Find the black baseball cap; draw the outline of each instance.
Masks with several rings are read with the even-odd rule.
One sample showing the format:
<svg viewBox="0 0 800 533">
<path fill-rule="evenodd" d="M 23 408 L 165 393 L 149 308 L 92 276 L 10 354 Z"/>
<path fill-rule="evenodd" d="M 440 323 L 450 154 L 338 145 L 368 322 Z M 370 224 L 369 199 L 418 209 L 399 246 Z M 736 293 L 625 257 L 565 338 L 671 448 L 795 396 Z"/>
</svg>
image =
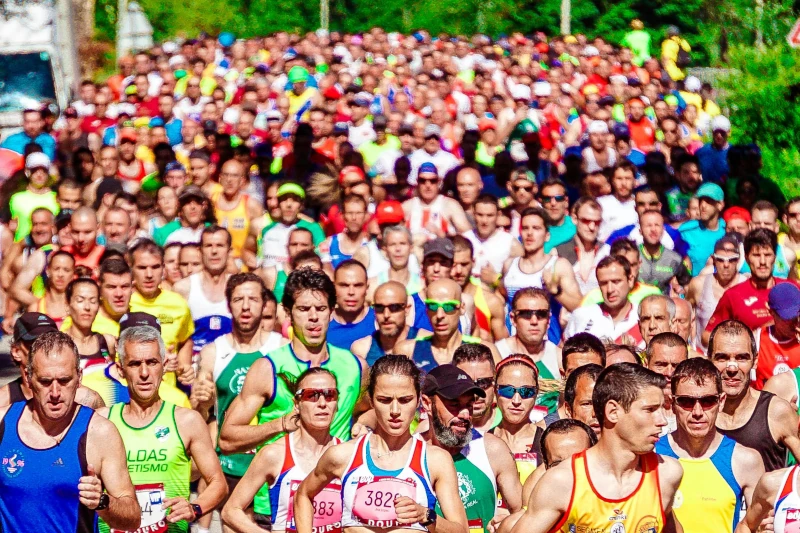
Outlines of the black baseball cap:
<svg viewBox="0 0 800 533">
<path fill-rule="evenodd" d="M 120 334 L 126 329 L 133 327 L 144 326 L 149 326 L 155 328 L 160 334 L 161 330 L 160 323 L 157 318 L 150 314 L 142 312 L 130 312 L 122 316 L 119 323 L 120 325 Z"/>
<path fill-rule="evenodd" d="M 454 400 L 467 393 L 473 393 L 483 398 L 486 396 L 485 391 L 478 386 L 467 373 L 454 365 L 450 364 L 444 364 L 433 369 L 425 376 L 422 391 L 424 395 L 431 396 L 437 395 L 448 400 Z"/>
<path fill-rule="evenodd" d="M 25 312 L 17 320 L 14 327 L 13 338 L 14 343 L 22 341 L 31 342 L 44 333 L 57 332 L 58 328 L 52 318 L 45 314 L 36 312 Z"/>
</svg>

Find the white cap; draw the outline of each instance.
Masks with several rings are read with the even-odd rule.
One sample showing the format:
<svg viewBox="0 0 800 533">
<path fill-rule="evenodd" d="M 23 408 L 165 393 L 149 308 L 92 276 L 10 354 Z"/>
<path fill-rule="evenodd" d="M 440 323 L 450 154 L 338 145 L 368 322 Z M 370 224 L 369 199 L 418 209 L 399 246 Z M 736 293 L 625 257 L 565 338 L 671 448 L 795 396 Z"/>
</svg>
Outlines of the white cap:
<svg viewBox="0 0 800 533">
<path fill-rule="evenodd" d="M 511 88 L 511 95 L 514 100 L 531 100 L 531 89 L 529 86 L 522 84 L 517 84 Z"/>
<path fill-rule="evenodd" d="M 598 120 L 594 120 L 588 125 L 587 132 L 590 134 L 598 133 L 605 134 L 609 133 L 608 123 Z"/>
<path fill-rule="evenodd" d="M 621 74 L 614 74 L 609 77 L 609 81 L 612 83 L 616 83 L 622 85 L 628 85 L 628 78 L 625 76 Z"/>
<path fill-rule="evenodd" d="M 177 67 L 175 66 L 183 64 L 187 63 L 183 55 L 178 54 L 173 56 L 169 58 L 168 63 L 169 67 L 172 68 Z"/>
<path fill-rule="evenodd" d="M 714 117 L 711 121 L 711 131 L 723 130 L 728 133 L 731 131 L 731 124 L 728 118 L 722 115 L 719 115 Z"/>
<path fill-rule="evenodd" d="M 544 81 L 534 82 L 534 92 L 535 96 L 540 97 L 546 97 L 551 96 L 552 88 L 549 82 Z"/>
<path fill-rule="evenodd" d="M 702 84 L 698 78 L 694 76 L 690 76 L 685 79 L 684 86 L 687 91 L 695 93 L 699 92 L 701 90 Z"/>
<path fill-rule="evenodd" d="M 169 41 L 165 41 L 162 45 L 161 47 L 164 53 L 169 54 L 173 54 L 178 51 L 179 47 L 178 46 L 175 42 Z"/>
<path fill-rule="evenodd" d="M 42 152 L 33 152 L 28 155 L 25 162 L 25 169 L 31 170 L 37 168 L 44 168 L 49 171 L 51 164 L 50 158 Z"/>
<path fill-rule="evenodd" d="M 582 51 L 582 55 L 586 57 L 591 57 L 598 56 L 600 55 L 599 51 L 595 46 L 589 45 L 585 47 L 584 47 Z"/>
</svg>

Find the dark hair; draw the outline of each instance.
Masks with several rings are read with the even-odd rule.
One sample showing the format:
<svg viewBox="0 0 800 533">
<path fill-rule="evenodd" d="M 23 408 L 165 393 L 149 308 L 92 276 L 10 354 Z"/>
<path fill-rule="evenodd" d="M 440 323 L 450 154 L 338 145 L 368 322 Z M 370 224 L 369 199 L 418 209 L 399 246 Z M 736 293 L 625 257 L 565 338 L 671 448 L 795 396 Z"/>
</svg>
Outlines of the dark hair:
<svg viewBox="0 0 800 533">
<path fill-rule="evenodd" d="M 581 196 L 575 203 L 572 207 L 571 213 L 577 217 L 577 215 L 581 208 L 587 205 L 596 210 L 602 212 L 602 206 L 598 203 L 596 199 L 588 196 Z"/>
<path fill-rule="evenodd" d="M 776 205 L 766 200 L 757 200 L 753 205 L 751 209 L 751 213 L 755 211 L 772 211 L 775 215 L 777 219 L 780 215 L 780 211 Z"/>
<path fill-rule="evenodd" d="M 225 232 L 226 238 L 227 246 L 230 247 L 232 243 L 232 237 L 229 231 L 225 228 L 216 224 L 212 224 L 207 226 L 202 230 L 200 238 L 200 245 L 202 246 L 203 239 L 208 235 L 213 235 L 219 232 Z"/>
<path fill-rule="evenodd" d="M 471 241 L 462 235 L 456 235 L 450 238 L 450 239 L 453 244 L 454 248 L 454 252 L 464 251 L 467 250 L 470 252 L 470 256 L 473 257 L 474 253 L 474 246 Z"/>
<path fill-rule="evenodd" d="M 296 256 L 290 260 L 290 265 L 293 270 L 297 269 L 299 264 L 309 261 L 315 261 L 322 269 L 322 262 L 320 257 L 312 250 L 303 250 L 298 252 Z"/>
<path fill-rule="evenodd" d="M 349 268 L 355 268 L 359 269 L 363 271 L 366 279 L 367 279 L 367 270 L 361 262 L 351 258 L 343 261 L 337 266 L 334 272 L 334 279 L 336 278 L 336 274 L 340 271 Z"/>
<path fill-rule="evenodd" d="M 127 262 L 121 257 L 111 257 L 102 261 L 100 264 L 98 279 L 101 285 L 103 283 L 103 279 L 106 274 L 119 275 L 131 274 L 131 269 Z"/>
<path fill-rule="evenodd" d="M 709 338 L 707 355 L 709 359 L 713 359 L 714 353 L 714 346 L 716 338 L 720 334 L 736 335 L 745 334 L 748 336 L 750 343 L 750 352 L 752 357 L 755 358 L 757 353 L 756 339 L 751 329 L 742 322 L 738 320 L 726 320 L 717 325 L 712 331 Z"/>
<path fill-rule="evenodd" d="M 800 203 L 800 196 L 794 196 L 787 201 L 784 206 L 784 213 L 788 213 L 789 208 L 793 205 L 797 203 Z"/>
<path fill-rule="evenodd" d="M 675 173 L 679 173 L 685 165 L 690 164 L 695 164 L 700 169 L 699 159 L 695 156 L 690 154 L 686 154 L 678 159 L 675 163 L 674 166 Z"/>
<path fill-rule="evenodd" d="M 518 301 L 524 297 L 542 298 L 549 306 L 551 299 L 551 297 L 549 292 L 543 289 L 536 287 L 526 287 L 517 291 L 512 298 L 510 303 L 512 312 L 514 310 Z"/>
<path fill-rule="evenodd" d="M 755 247 L 769 247 L 775 253 L 777 249 L 777 234 L 771 230 L 763 228 L 758 228 L 749 232 L 744 239 L 744 249 L 745 255 L 749 255 L 750 251 Z"/>
<path fill-rule="evenodd" d="M 536 216 L 542 219 L 546 226 L 550 226 L 550 221 L 549 217 L 544 209 L 540 207 L 526 207 L 521 213 L 520 217 L 520 221 L 528 216 Z"/>
<path fill-rule="evenodd" d="M 666 385 L 667 381 L 665 377 L 642 366 L 631 363 L 618 363 L 605 368 L 598 378 L 593 395 L 593 406 L 596 418 L 602 427 L 605 421 L 605 407 L 609 401 L 615 401 L 627 412 L 645 388 L 652 387 L 663 389 Z"/>
<path fill-rule="evenodd" d="M 71 253 L 61 249 L 54 252 L 48 257 L 46 262 L 48 267 L 51 265 L 55 258 L 63 256 L 63 257 L 67 257 L 72 260 L 74 266 L 75 260 L 74 256 Z"/>
<path fill-rule="evenodd" d="M 594 446 L 598 441 L 597 436 L 594 431 L 589 426 L 582 422 L 574 419 L 559 419 L 548 426 L 542 434 L 540 448 L 543 462 L 546 468 L 550 468 L 551 462 L 546 449 L 546 439 L 552 434 L 558 434 L 562 435 L 578 429 L 583 430 L 589 439 L 590 447 Z"/>
<path fill-rule="evenodd" d="M 610 247 L 609 255 L 616 256 L 624 254 L 630 251 L 635 251 L 638 255 L 639 251 L 635 242 L 628 238 L 619 238 L 612 243 Z"/>
<path fill-rule="evenodd" d="M 163 263 L 163 250 L 153 241 L 149 239 L 143 238 L 138 240 L 134 246 L 129 251 L 129 260 L 131 265 L 135 265 L 135 254 L 138 252 L 147 253 L 158 256 Z"/>
<path fill-rule="evenodd" d="M 294 271 L 289 275 L 286 281 L 282 300 L 282 304 L 287 311 L 291 313 L 297 296 L 303 291 L 309 290 L 325 293 L 329 307 L 333 309 L 336 303 L 336 294 L 335 287 L 332 281 L 324 272 L 307 268 L 303 268 Z"/>
<path fill-rule="evenodd" d="M 363 196 L 353 193 L 345 195 L 342 201 L 342 213 L 344 210 L 344 205 L 351 203 L 361 203 L 366 210 L 367 206 L 367 202 Z"/>
<path fill-rule="evenodd" d="M 613 265 L 619 265 L 624 271 L 626 277 L 631 277 L 631 265 L 625 257 L 621 255 L 610 255 L 603 258 L 598 264 L 595 270 L 595 272 Z M 621 241 L 617 240 L 614 244 Z M 628 239 L 619 239 L 625 241 Z"/>
<path fill-rule="evenodd" d="M 299 384 L 308 377 L 320 374 L 326 374 L 333 378 L 338 388 L 338 381 L 334 373 L 323 367 L 309 367 L 300 374 L 296 376 L 283 372 L 279 373 L 278 376 L 284 383 L 291 394 L 293 398 L 299 389 Z"/>
<path fill-rule="evenodd" d="M 647 361 L 649 362 L 652 356 L 654 347 L 657 346 L 673 347 L 682 346 L 687 350 L 687 358 L 688 356 L 688 346 L 686 340 L 685 340 L 677 334 L 672 332 L 663 332 L 657 334 L 651 338 L 650 342 L 647 346 L 645 352 Z"/>
<path fill-rule="evenodd" d="M 562 349 L 562 367 L 565 371 L 567 367 L 567 360 L 568 356 L 574 353 L 579 353 L 592 352 L 597 353 L 600 357 L 602 366 L 605 367 L 606 363 L 606 349 L 602 341 L 592 334 L 585 332 L 580 332 L 566 340 Z"/>
<path fill-rule="evenodd" d="M 498 201 L 494 195 L 486 193 L 481 193 L 474 202 L 473 206 L 477 206 L 479 204 L 485 204 L 494 206 L 495 208 L 499 210 Z"/>
<path fill-rule="evenodd" d="M 604 369 L 602 366 L 595 364 L 587 364 L 578 368 L 570 374 L 565 383 L 564 398 L 565 403 L 572 409 L 575 399 L 578 380 L 585 375 L 596 381 Z"/>
<path fill-rule="evenodd" d="M 627 159 L 623 158 L 618 162 L 611 168 L 611 177 L 618 170 L 622 169 L 631 172 L 635 178 L 636 172 L 636 168 L 634 164 Z"/>
<path fill-rule="evenodd" d="M 455 350 L 452 360 L 452 364 L 456 366 L 462 363 L 471 362 L 489 362 L 492 373 L 495 374 L 495 364 L 491 350 L 486 345 L 479 343 L 464 343 Z"/>
<path fill-rule="evenodd" d="M 371 368 L 367 388 L 367 393 L 369 397 L 373 397 L 377 383 L 377 378 L 382 375 L 393 375 L 406 376 L 411 378 L 413 382 L 416 395 L 419 397 L 421 390 L 421 372 L 413 361 L 404 355 L 390 354 L 386 354 L 375 361 Z"/>
<path fill-rule="evenodd" d="M 177 248 L 179 251 L 183 248 L 184 244 L 178 241 L 174 241 L 167 244 L 163 248 L 166 255 L 166 251 L 173 248 Z"/>
<path fill-rule="evenodd" d="M 243 273 L 239 272 L 231 276 L 226 283 L 225 290 L 225 296 L 229 307 L 234 290 L 239 286 L 249 282 L 253 282 L 259 284 L 262 302 L 266 302 L 268 290 L 261 277 L 251 272 Z"/>
<path fill-rule="evenodd" d="M 677 365 L 671 379 L 670 385 L 673 396 L 675 394 L 678 386 L 681 382 L 692 380 L 696 385 L 701 386 L 709 382 L 713 382 L 718 395 L 723 392 L 721 374 L 710 360 L 703 357 L 695 357 L 683 361 Z"/>
<path fill-rule="evenodd" d="M 561 180 L 557 178 L 550 177 L 545 180 L 539 185 L 539 195 L 541 198 L 542 192 L 541 192 L 544 188 L 549 187 L 558 186 L 562 188 L 566 194 L 567 189 L 566 184 Z"/>
<path fill-rule="evenodd" d="M 296 227 L 289 231 L 289 236 L 294 233 L 300 232 L 304 232 L 308 233 L 311 237 L 313 243 L 313 234 L 308 228 L 302 227 Z M 288 238 L 287 241 L 288 243 Z"/>
<path fill-rule="evenodd" d="M 130 193 L 123 191 L 116 193 L 114 200 L 114 204 L 118 200 L 122 200 L 128 203 L 138 206 L 136 196 Z"/>
<path fill-rule="evenodd" d="M 84 284 L 92 285 L 96 288 L 98 293 L 98 298 L 100 293 L 100 289 L 99 285 L 96 281 L 89 277 L 80 277 L 71 281 L 68 285 L 66 289 L 66 296 L 68 303 L 72 297 L 77 286 Z"/>
</svg>

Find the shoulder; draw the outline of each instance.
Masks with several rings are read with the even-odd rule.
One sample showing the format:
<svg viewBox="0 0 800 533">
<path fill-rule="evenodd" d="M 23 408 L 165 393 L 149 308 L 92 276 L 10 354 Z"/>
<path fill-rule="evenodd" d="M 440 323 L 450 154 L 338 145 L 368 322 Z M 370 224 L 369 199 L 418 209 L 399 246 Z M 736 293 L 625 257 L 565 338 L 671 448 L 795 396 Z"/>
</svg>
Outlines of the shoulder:
<svg viewBox="0 0 800 533">
<path fill-rule="evenodd" d="M 796 418 L 797 416 L 796 410 L 785 400 L 769 392 L 761 392 L 761 394 L 769 394 L 771 397 L 769 401 L 769 417 L 771 418 L 775 417 L 782 418 L 787 417 Z"/>
<path fill-rule="evenodd" d="M 753 469 L 759 470 L 764 468 L 762 459 L 760 453 L 753 449 L 735 442 L 731 460 L 732 465 L 735 465 L 745 472 L 750 471 Z"/>
<path fill-rule="evenodd" d="M 371 345 L 372 340 L 371 336 L 366 336 L 354 341 L 351 345 L 350 350 L 354 355 L 358 356 L 363 357 L 369 349 Z"/>
<path fill-rule="evenodd" d="M 453 463 L 452 457 L 449 452 L 428 442 L 426 449 L 426 454 L 429 468 L 435 468 L 443 464 Z"/>
<path fill-rule="evenodd" d="M 699 229 L 699 221 L 695 220 L 690 220 L 685 222 L 678 227 L 678 230 L 682 235 L 688 233 L 692 232 Z"/>
<path fill-rule="evenodd" d="M 504 441 L 489 432 L 483 435 L 485 447 L 491 463 L 493 458 L 496 460 L 495 454 L 505 453 L 511 455 L 510 449 Z"/>
<path fill-rule="evenodd" d="M 101 416 L 92 416 L 89 424 L 87 433 L 91 438 L 96 439 L 100 442 L 107 442 L 107 439 L 120 438 L 119 433 L 115 425 L 105 417 Z"/>
<path fill-rule="evenodd" d="M 174 413 L 175 421 L 180 431 L 186 429 L 191 431 L 198 430 L 202 430 L 206 427 L 205 422 L 199 412 L 189 408 L 181 407 L 176 405 Z"/>
<path fill-rule="evenodd" d="M 180 280 L 173 285 L 173 291 L 177 293 L 183 295 L 188 295 L 190 290 L 191 284 L 191 276 L 189 276 Z"/>
<path fill-rule="evenodd" d="M 668 456 L 656 455 L 658 459 L 659 464 L 658 466 L 659 478 L 665 485 L 677 488 L 683 476 L 683 469 L 680 463 L 677 459 Z"/>
</svg>

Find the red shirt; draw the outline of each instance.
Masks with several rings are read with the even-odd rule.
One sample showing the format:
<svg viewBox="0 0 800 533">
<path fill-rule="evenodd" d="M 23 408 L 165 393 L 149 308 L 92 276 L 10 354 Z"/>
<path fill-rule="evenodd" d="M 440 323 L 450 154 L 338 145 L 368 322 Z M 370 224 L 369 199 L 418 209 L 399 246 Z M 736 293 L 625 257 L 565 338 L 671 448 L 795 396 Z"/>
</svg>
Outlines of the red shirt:
<svg viewBox="0 0 800 533">
<path fill-rule="evenodd" d="M 749 279 L 726 290 L 707 324 L 706 331 L 711 331 L 721 322 L 731 319 L 739 320 L 752 330 L 759 328 L 772 322 L 772 318 L 767 306 L 769 288 L 763 289 L 757 289 Z M 777 278 L 773 278 L 776 284 L 792 281 Z"/>
<path fill-rule="evenodd" d="M 98 133 L 108 127 L 115 125 L 116 120 L 108 118 L 102 118 L 95 116 L 86 116 L 81 123 L 81 130 L 87 133 Z"/>
<path fill-rule="evenodd" d="M 755 333 L 758 346 L 758 364 L 756 370 L 756 379 L 753 385 L 759 391 L 770 377 L 800 367 L 800 343 L 795 336 L 787 341 L 778 341 L 771 333 L 771 327 L 765 327 Z"/>
</svg>

